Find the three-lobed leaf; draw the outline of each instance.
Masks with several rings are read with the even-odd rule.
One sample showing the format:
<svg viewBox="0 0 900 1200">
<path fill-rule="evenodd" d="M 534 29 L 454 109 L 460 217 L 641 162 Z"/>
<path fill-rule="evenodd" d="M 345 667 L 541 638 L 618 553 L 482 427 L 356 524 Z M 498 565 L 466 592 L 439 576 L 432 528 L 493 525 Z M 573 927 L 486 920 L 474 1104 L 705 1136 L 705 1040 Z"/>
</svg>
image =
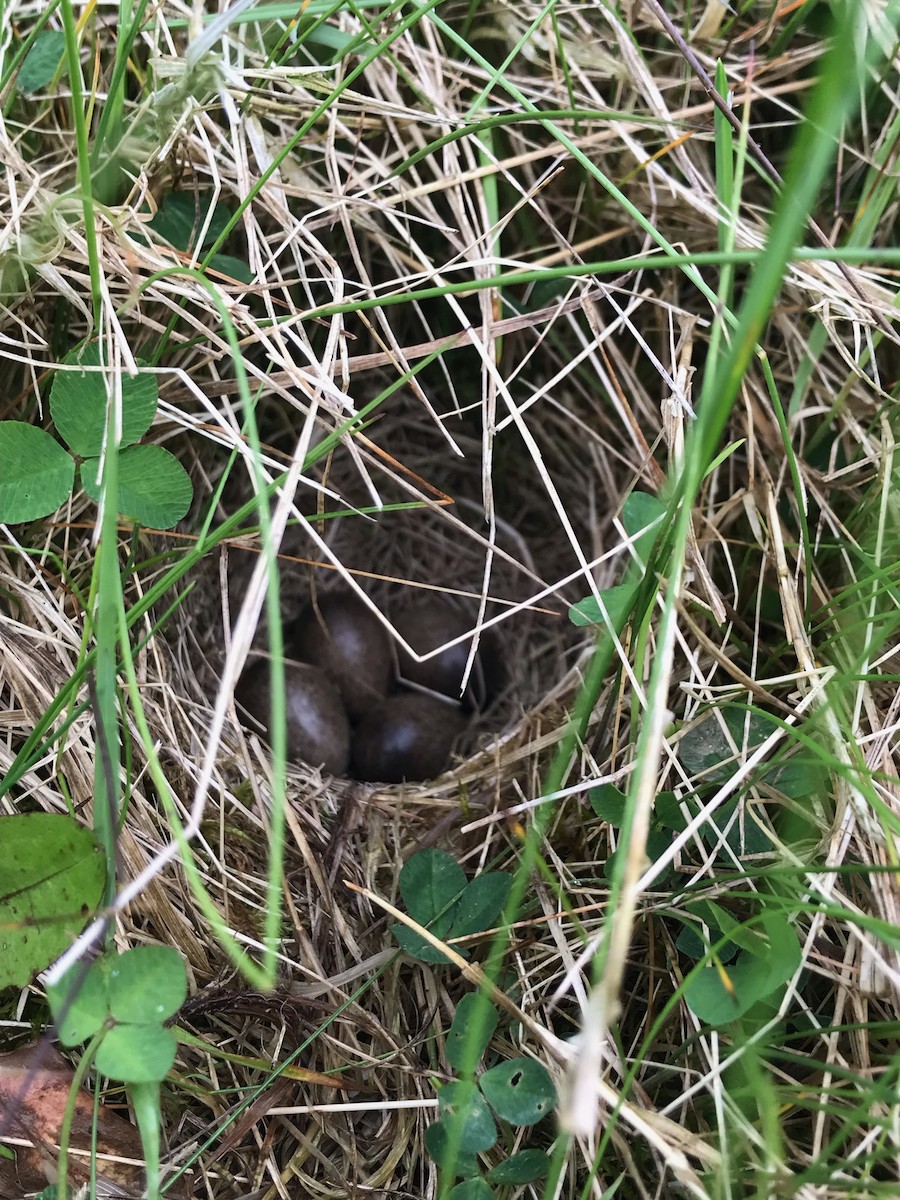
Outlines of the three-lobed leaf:
<svg viewBox="0 0 900 1200">
<path fill-rule="evenodd" d="M 71 457 L 49 433 L 26 422 L 2 421 L 0 427 L 0 522 L 12 524 L 35 520 L 55 512 L 71 494 L 74 482 L 74 463 Z"/>
<path fill-rule="evenodd" d="M 399 882 L 401 894 L 413 919 L 443 940 L 462 937 L 489 929 L 501 911 L 508 897 L 511 880 L 507 873 L 499 872 L 486 872 L 469 882 L 461 868 L 448 853 L 438 850 L 425 850 L 413 855 L 401 870 Z M 391 930 L 406 951 L 423 961 L 434 963 L 446 962 L 446 956 L 427 942 L 420 934 L 397 922 Z M 458 953 L 465 957 L 465 949 L 457 948 Z"/>
<path fill-rule="evenodd" d="M 162 1024 L 182 1005 L 187 992 L 185 969 L 180 955 L 173 948 L 164 946 L 138 946 L 119 956 L 100 958 L 91 965 L 86 974 L 81 964 L 73 967 L 59 983 L 48 988 L 48 1001 L 57 1024 L 60 1041 L 65 1045 L 77 1045 L 108 1025 L 98 1049 L 94 1064 L 101 1073 L 127 1083 L 154 1083 L 165 1077 L 174 1060 L 177 1043 L 176 1035 Z"/>
</svg>

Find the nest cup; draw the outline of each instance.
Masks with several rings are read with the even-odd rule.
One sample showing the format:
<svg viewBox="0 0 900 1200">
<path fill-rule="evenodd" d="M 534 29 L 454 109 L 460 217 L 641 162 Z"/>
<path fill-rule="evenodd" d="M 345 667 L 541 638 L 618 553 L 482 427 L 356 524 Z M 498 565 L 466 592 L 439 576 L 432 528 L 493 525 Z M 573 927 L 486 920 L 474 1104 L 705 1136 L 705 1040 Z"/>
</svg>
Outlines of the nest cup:
<svg viewBox="0 0 900 1200">
<path fill-rule="evenodd" d="M 305 474 L 294 500 L 305 519 L 288 525 L 280 547 L 279 576 L 282 618 L 286 633 L 314 595 L 324 597 L 357 585 L 389 621 L 406 607 L 436 603 L 452 607 L 475 629 L 484 596 L 485 643 L 502 664 L 503 687 L 472 719 L 455 749 L 447 782 L 498 775 L 498 754 L 518 759 L 532 732 L 532 715 L 548 702 L 556 704 L 577 681 L 567 676 L 586 640 L 567 620 L 567 607 L 586 592 L 584 581 L 555 586 L 577 569 L 577 557 L 562 531 L 531 455 L 516 431 L 508 428 L 494 446 L 489 503 L 494 504 L 494 524 L 487 518 L 481 411 L 438 410 L 409 392 L 392 397 L 378 409 L 378 419 L 349 445 L 346 440 Z M 254 552 L 230 547 L 204 565 L 204 576 L 179 619 L 190 627 L 194 673 L 208 695 L 219 683 L 228 623 L 233 626 L 258 557 Z M 539 441 L 543 467 L 555 482 L 581 545 L 591 545 L 584 499 L 590 492 L 581 479 L 585 457 L 564 421 Z M 262 440 L 287 459 L 294 453 L 299 423 L 279 399 L 264 408 L 260 421 Z M 263 609 L 248 661 L 267 655 L 270 635 Z M 249 479 L 228 488 L 228 508 L 250 499 Z M 317 438 L 324 438 L 336 422 L 323 410 Z M 290 774 L 300 782 L 308 768 L 293 762 Z M 433 788 L 433 781 L 403 787 Z"/>
</svg>

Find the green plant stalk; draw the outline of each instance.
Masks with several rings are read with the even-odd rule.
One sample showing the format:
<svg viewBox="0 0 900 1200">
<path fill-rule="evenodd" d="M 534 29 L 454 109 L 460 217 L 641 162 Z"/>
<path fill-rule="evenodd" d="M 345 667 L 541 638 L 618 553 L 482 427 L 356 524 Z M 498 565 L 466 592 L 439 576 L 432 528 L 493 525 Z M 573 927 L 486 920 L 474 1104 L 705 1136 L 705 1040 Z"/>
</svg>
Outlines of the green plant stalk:
<svg viewBox="0 0 900 1200">
<path fill-rule="evenodd" d="M 98 585 L 95 631 L 97 644 L 96 693 L 97 702 L 96 721 L 97 755 L 95 765 L 94 824 L 106 856 L 107 874 L 104 897 L 107 905 L 115 892 L 116 864 L 116 795 L 119 779 L 119 748 L 115 676 L 117 608 L 121 601 L 121 581 L 118 573 L 116 504 L 118 487 L 115 406 L 110 403 L 107 414 L 107 435 L 103 480 L 105 498 L 96 567 Z M 102 309 L 100 268 L 91 183 L 87 129 L 85 119 L 76 28 L 71 0 L 61 0 L 61 11 L 65 33 L 77 158 L 76 178 L 82 201 L 90 274 L 94 323 L 99 329 Z"/>
<path fill-rule="evenodd" d="M 58 1172 L 57 1185 L 57 1200 L 68 1200 L 67 1178 L 68 1174 L 68 1156 L 69 1142 L 77 1104 L 83 1083 L 106 1031 L 102 1029 L 96 1033 L 83 1053 L 73 1073 L 71 1084 L 67 1098 L 60 1130 L 60 1141 L 57 1168 Z"/>
<path fill-rule="evenodd" d="M 96 607 L 91 618 L 96 644 L 95 707 L 94 826 L 106 856 L 107 874 L 104 896 L 104 908 L 111 903 L 116 888 L 116 846 L 118 823 L 121 753 L 118 718 L 117 671 L 118 614 L 123 608 L 121 580 L 118 562 L 118 449 L 115 439 L 115 404 L 108 406 L 107 443 L 103 473 L 103 496 L 100 540 L 97 555 L 97 572 Z"/>
<path fill-rule="evenodd" d="M 123 655 L 123 666 L 134 718 L 147 759 L 148 768 L 158 795 L 163 805 L 172 834 L 178 845 L 181 862 L 199 909 L 210 925 L 231 962 L 255 989 L 264 990 L 272 986 L 270 976 L 265 964 L 261 970 L 241 946 L 229 929 L 202 880 L 194 855 L 157 754 L 143 708 L 132 654 L 128 652 Z M 128 647 L 128 630 L 124 608 L 120 613 L 120 642 L 123 647 Z M 270 856 L 269 873 L 272 869 L 274 856 Z"/>
<path fill-rule="evenodd" d="M 848 114 L 856 110 L 858 70 L 854 56 L 846 52 L 846 29 L 840 27 L 827 56 L 827 65 L 811 98 L 808 123 L 794 153 L 769 234 L 766 250 L 748 288 L 730 355 L 721 367 L 709 372 L 704 383 L 696 422 L 688 433 L 681 477 L 670 481 L 672 533 L 656 567 L 660 576 L 669 575 L 656 644 L 664 650 L 655 657 L 647 698 L 650 717 L 641 727 L 635 754 L 637 769 L 630 787 L 622 831 L 622 843 L 629 846 L 634 832 L 646 837 L 647 818 L 655 790 L 658 768 L 660 727 L 652 718 L 665 710 L 671 664 L 665 651 L 673 639 L 682 571 L 694 500 L 726 423 L 791 256 L 799 240 L 833 151 L 832 146 Z M 594 959 L 595 980 L 605 980 L 608 997 L 617 995 L 619 980 L 606 975 L 610 960 L 621 966 L 631 929 L 636 901 L 635 888 L 640 859 L 635 855 L 617 858 L 609 899 L 610 925 Z M 567 772 L 576 740 L 582 736 L 590 715 L 592 694 L 599 695 L 599 684 L 590 668 L 567 733 L 552 763 L 544 790 L 557 791 Z M 533 821 L 527 841 L 536 848 L 546 817 Z"/>
<path fill-rule="evenodd" d="M 277 967 L 277 944 L 280 936 L 285 826 L 286 782 L 286 756 L 287 752 L 282 624 L 277 564 L 272 541 L 272 526 L 268 503 L 268 486 L 262 472 L 262 451 L 248 379 L 234 326 L 229 313 L 218 291 L 200 270 L 188 268 L 186 272 L 205 288 L 219 311 L 224 332 L 229 345 L 245 417 L 245 426 L 251 451 L 251 475 L 254 486 L 256 511 L 262 549 L 267 561 L 266 602 L 270 652 L 270 683 L 272 703 L 269 737 L 272 753 L 272 793 L 264 936 L 264 960 L 262 981 L 254 985 L 268 989 L 274 985 Z M 150 286 L 153 281 L 172 270 L 149 277 L 144 286 Z M 199 885 L 199 873 L 194 873 L 194 883 Z M 182 849 L 188 844 L 182 832 Z M 187 857 L 184 869 L 192 871 Z M 210 900 L 208 909 L 214 908 Z"/>
<path fill-rule="evenodd" d="M 444 297 L 448 295 L 473 294 L 485 288 L 509 288 L 558 279 L 570 279 L 620 274 L 631 271 L 650 271 L 668 268 L 684 270 L 694 266 L 720 266 L 727 263 L 756 267 L 763 263 L 768 250 L 737 250 L 724 254 L 718 250 L 684 254 L 672 250 L 657 254 L 573 264 L 565 266 L 503 272 L 485 279 L 469 278 L 460 282 L 411 289 L 385 295 L 324 304 L 303 312 L 304 319 L 322 318 L 342 313 L 358 312 Z M 828 262 L 849 264 L 872 264 L 876 258 L 889 267 L 900 264 L 900 247 L 879 247 L 876 251 L 870 248 L 844 247 L 838 248 L 797 246 L 790 259 L 796 262 Z"/>
<path fill-rule="evenodd" d="M 158 1200 L 160 1193 L 160 1150 L 161 1146 L 160 1131 L 160 1083 L 129 1084 L 128 1091 L 140 1133 L 146 1168 L 146 1188 L 144 1194 L 147 1200 Z"/>
<path fill-rule="evenodd" d="M 716 191 L 720 214 L 718 224 L 718 243 L 720 251 L 727 252 L 734 244 L 733 235 L 729 238 L 729 231 L 733 226 L 735 207 L 733 144 L 733 128 L 720 109 L 714 108 Z M 727 76 L 723 62 L 719 60 L 716 65 L 715 82 L 721 97 L 726 100 L 729 92 Z"/>
<path fill-rule="evenodd" d="M 555 3 L 550 14 L 557 56 L 561 65 L 570 107 L 574 109 L 575 105 L 575 91 L 561 30 L 559 25 Z M 574 132 L 580 136 L 581 132 L 578 118 L 574 117 Z"/>
<path fill-rule="evenodd" d="M 395 178 L 405 173 L 419 162 L 437 152 L 450 143 L 510 124 L 521 125 L 540 123 L 545 120 L 571 120 L 577 129 L 580 121 L 629 122 L 634 116 L 611 109 L 578 108 L 573 105 L 570 109 L 540 109 L 540 118 L 530 113 L 517 112 L 496 114 L 463 125 L 429 142 L 393 168 L 387 178 Z M 662 119 L 649 116 L 645 122 L 648 127 L 668 128 Z"/>
<path fill-rule="evenodd" d="M 78 40 L 71 0 L 60 0 L 60 7 L 66 40 L 66 53 L 72 99 L 71 109 L 75 134 L 76 152 L 76 184 L 82 204 L 85 224 L 85 235 L 91 283 L 92 309 L 95 328 L 100 328 L 101 310 L 101 271 L 96 232 L 93 195 L 91 187 L 90 154 L 83 100 L 83 84 L 78 53 Z"/>
<path fill-rule="evenodd" d="M 101 1094 L 100 1079 L 98 1075 L 94 1081 L 93 1094 L 91 1141 L 90 1172 L 89 1186 L 90 1190 L 89 1195 L 97 1196 L 98 1135 L 100 1118 Z"/>
</svg>

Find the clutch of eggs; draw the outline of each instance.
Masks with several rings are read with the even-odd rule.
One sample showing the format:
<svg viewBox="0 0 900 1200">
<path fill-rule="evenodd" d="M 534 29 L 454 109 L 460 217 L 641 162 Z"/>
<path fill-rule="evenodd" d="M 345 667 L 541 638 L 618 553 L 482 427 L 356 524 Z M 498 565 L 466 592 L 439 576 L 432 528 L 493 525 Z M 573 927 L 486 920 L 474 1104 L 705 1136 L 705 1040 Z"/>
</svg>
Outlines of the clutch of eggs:
<svg viewBox="0 0 900 1200">
<path fill-rule="evenodd" d="M 463 640 L 421 663 L 399 648 L 396 658 L 401 688 L 395 691 L 395 657 L 387 631 L 372 610 L 353 593 L 324 594 L 308 605 L 288 633 L 289 660 L 285 662 L 285 703 L 288 755 L 338 776 L 351 772 L 362 781 L 388 783 L 423 781 L 441 774 L 471 712 L 484 707 L 502 686 L 504 673 L 494 637 L 488 633 L 481 640 L 465 692 L 461 686 L 472 642 L 466 617 L 444 598 L 431 596 L 402 608 L 393 619 L 398 633 L 421 656 L 459 638 Z M 235 694 L 251 726 L 269 732 L 270 674 L 268 663 L 259 662 L 246 669 Z"/>
</svg>

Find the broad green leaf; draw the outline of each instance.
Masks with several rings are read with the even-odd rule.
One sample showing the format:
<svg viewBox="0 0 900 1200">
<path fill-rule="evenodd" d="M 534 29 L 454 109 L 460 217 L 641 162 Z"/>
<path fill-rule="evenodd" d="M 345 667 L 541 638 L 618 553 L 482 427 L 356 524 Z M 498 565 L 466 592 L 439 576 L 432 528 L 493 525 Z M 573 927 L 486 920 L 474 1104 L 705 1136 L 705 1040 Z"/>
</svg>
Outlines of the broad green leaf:
<svg viewBox="0 0 900 1200">
<path fill-rule="evenodd" d="M 796 973 L 802 962 L 802 951 L 796 932 L 787 919 L 781 913 L 767 912 L 761 920 L 768 940 L 769 950 L 768 962 L 769 970 L 767 981 L 770 992 L 778 989 Z"/>
<path fill-rule="evenodd" d="M 623 823 L 627 798 L 624 792 L 611 783 L 605 783 L 592 788 L 589 793 L 589 799 L 595 815 L 614 827 L 620 827 Z"/>
<path fill-rule="evenodd" d="M 462 869 L 452 856 L 442 850 L 422 850 L 412 855 L 401 870 L 399 878 L 399 889 L 409 913 L 418 923 L 432 928 L 435 918 L 443 916 L 446 922 L 444 928 L 449 928 L 448 910 L 467 887 L 467 879 Z"/>
<path fill-rule="evenodd" d="M 612 625 L 616 627 L 622 626 L 631 610 L 636 592 L 636 584 L 618 584 L 603 590 L 600 594 Z M 568 616 L 571 622 L 578 627 L 597 625 L 607 628 L 597 600 L 591 595 L 570 607 Z"/>
<path fill-rule="evenodd" d="M 91 831 L 63 814 L 33 813 L 0 818 L 0 987 L 26 985 L 34 974 L 49 965 L 75 938 L 100 901 L 105 879 L 105 859 Z"/>
<path fill-rule="evenodd" d="M 549 1158 L 543 1151 L 535 1149 L 526 1149 L 513 1155 L 493 1168 L 487 1175 L 488 1182 L 505 1185 L 523 1185 L 545 1177 L 549 1170 Z"/>
<path fill-rule="evenodd" d="M 501 912 L 509 894 L 512 878 L 506 872 L 485 872 L 475 877 L 466 887 L 454 905 L 451 914 L 450 937 L 461 937 L 490 929 Z"/>
<path fill-rule="evenodd" d="M 98 456 L 102 450 L 106 426 L 108 396 L 103 374 L 98 371 L 57 370 L 54 376 L 50 393 L 50 410 L 59 434 L 75 454 L 85 458 Z M 123 374 L 121 380 L 122 412 L 122 435 L 120 447 L 127 447 L 142 438 L 152 423 L 158 403 L 158 387 L 155 374 L 140 370 L 135 377 Z M 90 344 L 81 352 L 73 351 L 62 360 L 64 365 L 79 365 L 85 367 L 99 367 L 100 355 L 98 345 Z"/>
<path fill-rule="evenodd" d="M 719 1026 L 742 1017 L 770 990 L 767 985 L 767 974 L 752 957 L 743 955 L 739 961 L 726 967 L 708 966 L 691 975 L 686 983 L 684 995 L 687 1004 L 700 1021 L 713 1026 Z"/>
<path fill-rule="evenodd" d="M 193 491 L 190 478 L 178 460 L 164 448 L 154 445 L 142 445 L 128 447 L 120 453 L 118 467 L 118 512 L 146 526 L 164 529 L 170 528 L 185 516 L 190 507 Z M 81 465 L 81 482 L 88 495 L 99 501 L 101 493 L 99 470 L 100 459 L 90 458 Z"/>
<path fill-rule="evenodd" d="M 737 962 L 727 967 L 708 967 L 690 976 L 685 987 L 685 1001 L 700 1020 L 714 1026 L 719 1026 L 744 1015 L 760 1000 L 781 988 L 799 967 L 802 955 L 798 939 L 788 921 L 778 913 L 764 915 L 762 922 L 768 941 L 768 957 L 762 962 L 759 955 L 743 952 Z"/>
<path fill-rule="evenodd" d="M 490 928 L 505 904 L 511 882 L 510 877 L 502 872 L 485 873 L 468 884 L 463 870 L 450 855 L 441 850 L 426 850 L 413 855 L 401 871 L 399 885 L 401 893 L 411 916 L 436 936 L 445 940 L 450 937 L 461 937 Z M 424 961 L 438 963 L 447 961 L 443 954 L 430 946 L 420 935 L 401 924 L 394 924 L 391 929 L 405 950 Z M 467 955 L 463 949 L 457 948 L 458 954 Z"/>
<path fill-rule="evenodd" d="M 447 1127 L 442 1120 L 429 1125 L 426 1129 L 424 1137 L 426 1149 L 431 1157 L 443 1171 L 450 1173 L 455 1177 L 479 1176 L 480 1170 L 477 1159 L 473 1153 L 461 1151 L 457 1144 L 453 1154 L 452 1150 L 453 1144 L 450 1139 Z"/>
<path fill-rule="evenodd" d="M 254 280 L 255 276 L 249 265 L 244 261 L 233 256 L 221 254 L 215 254 L 208 264 L 208 269 L 219 273 L 246 285 L 251 284 Z"/>
<path fill-rule="evenodd" d="M 463 1080 L 450 1083 L 440 1089 L 438 1097 L 441 1120 L 448 1132 L 448 1137 L 454 1141 L 462 1151 L 474 1153 L 486 1150 L 493 1146 L 497 1140 L 498 1134 L 494 1119 L 484 1099 L 472 1080 Z"/>
<path fill-rule="evenodd" d="M 556 1102 L 556 1091 L 548 1072 L 542 1064 L 532 1059 L 521 1058 L 502 1063 L 480 1076 L 478 1082 L 488 1102 L 501 1118 L 518 1127 L 537 1123 L 551 1112 Z"/>
<path fill-rule="evenodd" d="M 94 1064 L 101 1074 L 113 1079 L 128 1083 L 148 1083 L 163 1080 L 174 1062 L 178 1042 L 173 1031 L 160 1025 L 143 1025 L 121 1024 L 107 1031 L 99 1047 Z"/>
<path fill-rule="evenodd" d="M 646 533 L 641 534 L 633 543 L 635 552 L 642 563 L 647 564 L 655 540 L 662 526 L 660 519 L 666 512 L 666 507 L 652 494 L 637 491 L 631 493 L 623 503 L 621 518 L 622 524 L 630 537 L 634 537 L 642 530 L 647 529 Z"/>
<path fill-rule="evenodd" d="M 828 786 L 829 773 L 822 761 L 808 753 L 802 751 L 771 765 L 763 782 L 773 789 L 791 798 L 806 801 L 812 796 L 824 794 Z"/>
<path fill-rule="evenodd" d="M 185 968 L 180 954 L 172 947 L 158 945 L 134 947 L 110 962 L 107 977 L 107 986 L 110 1012 L 117 1021 L 138 1024 L 161 1024 L 174 1014 L 183 1004 L 187 994 Z"/>
<path fill-rule="evenodd" d="M 745 807 L 743 813 L 732 822 L 732 817 L 739 805 L 743 803 L 741 797 L 736 797 L 716 810 L 713 819 L 719 831 L 729 826 L 725 841 L 734 853 L 739 856 L 764 854 L 772 851 L 773 841 L 757 821 L 764 815 L 756 805 L 753 816 Z M 711 843 L 716 836 L 710 827 L 700 831 L 706 842 Z"/>
<path fill-rule="evenodd" d="M 47 997 L 56 1026 L 59 1039 L 64 1046 L 76 1046 L 92 1037 L 103 1025 L 110 1013 L 106 987 L 105 959 L 100 959 L 89 965 L 85 972 L 85 963 L 76 963 L 58 983 L 47 988 Z"/>
<path fill-rule="evenodd" d="M 192 191 L 172 192 L 165 196 L 158 211 L 148 224 L 151 229 L 178 250 L 192 251 L 196 244 L 198 235 L 206 219 L 210 206 L 214 204 L 213 192 L 196 193 Z M 225 205 L 215 204 L 213 215 L 202 242 L 201 250 L 216 241 L 233 215 L 231 210 Z"/>
<path fill-rule="evenodd" d="M 463 1181 L 453 1187 L 448 1196 L 448 1200 L 493 1200 L 494 1194 L 488 1183 L 483 1178 L 475 1177 Z"/>
<path fill-rule="evenodd" d="M 1 421 L 0 429 L 0 523 L 13 524 L 36 520 L 55 512 L 71 493 L 74 481 L 75 462 L 51 435 L 28 423 L 16 421 Z"/>
<path fill-rule="evenodd" d="M 24 93 L 32 93 L 40 90 L 52 81 L 58 69 L 62 66 L 66 43 L 66 35 L 62 30 L 46 29 L 39 33 L 27 54 L 19 69 L 17 80 L 18 87 Z"/>
<path fill-rule="evenodd" d="M 448 1063 L 456 1070 L 462 1072 L 473 1070 L 490 1041 L 498 1023 L 498 1011 L 485 998 L 474 992 L 463 996 L 457 1005 L 451 1026 L 446 1038 L 446 1055 Z"/>
<path fill-rule="evenodd" d="M 430 944 L 415 931 L 400 923 L 394 923 L 391 927 L 391 931 L 401 946 L 407 953 L 421 961 L 434 964 L 445 964 L 450 961 L 447 956 Z M 468 957 L 468 953 L 463 947 L 454 947 L 455 952 L 462 957 Z M 436 936 L 444 936 L 442 933 Z"/>
<path fill-rule="evenodd" d="M 680 833 L 687 827 L 688 821 L 681 810 L 683 805 L 693 817 L 698 809 L 697 801 L 692 795 L 680 798 L 670 791 L 659 792 L 654 802 L 653 811 L 653 821 L 663 827 Z"/>
<path fill-rule="evenodd" d="M 684 733 L 678 743 L 678 755 L 687 774 L 705 784 L 722 783 L 733 774 L 737 764 L 770 735 L 774 727 L 771 722 L 759 714 L 729 707 L 725 707 L 706 715 Z"/>
</svg>

